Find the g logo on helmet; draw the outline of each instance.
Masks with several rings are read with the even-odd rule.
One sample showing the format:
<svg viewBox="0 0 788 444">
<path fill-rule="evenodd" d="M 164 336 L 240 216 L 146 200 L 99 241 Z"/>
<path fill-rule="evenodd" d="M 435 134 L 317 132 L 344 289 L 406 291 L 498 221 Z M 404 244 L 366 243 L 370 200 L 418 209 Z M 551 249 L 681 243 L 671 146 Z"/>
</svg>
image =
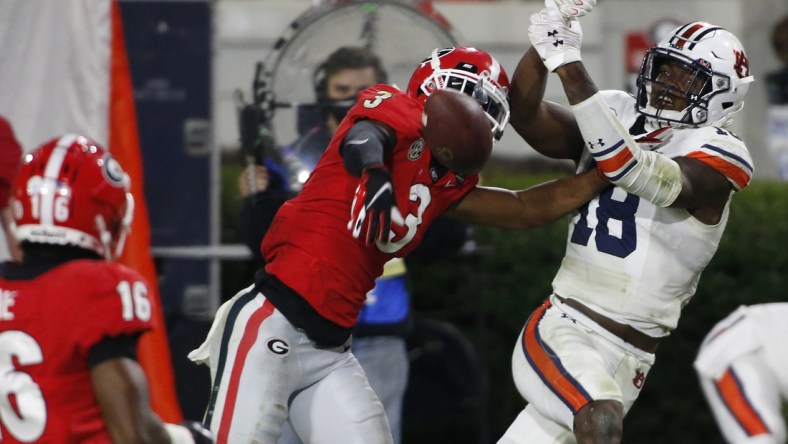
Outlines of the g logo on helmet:
<svg viewBox="0 0 788 444">
<path fill-rule="evenodd" d="M 289 354 L 290 348 L 289 344 L 283 340 L 278 338 L 271 338 L 266 341 L 266 347 L 269 352 L 279 357 L 283 357 Z"/>
<path fill-rule="evenodd" d="M 115 186 L 121 187 L 126 185 L 126 175 L 122 168 L 116 159 L 108 154 L 104 156 L 103 168 L 102 170 L 108 182 Z"/>
</svg>

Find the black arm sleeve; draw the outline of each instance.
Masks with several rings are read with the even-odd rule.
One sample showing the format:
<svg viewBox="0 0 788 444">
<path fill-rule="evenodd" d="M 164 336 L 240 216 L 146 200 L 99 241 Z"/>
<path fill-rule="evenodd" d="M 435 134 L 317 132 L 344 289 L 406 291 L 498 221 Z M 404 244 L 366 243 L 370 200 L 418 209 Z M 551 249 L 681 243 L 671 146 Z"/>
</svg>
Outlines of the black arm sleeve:
<svg viewBox="0 0 788 444">
<path fill-rule="evenodd" d="M 125 357 L 137 361 L 136 350 L 139 335 L 119 335 L 121 336 L 106 337 L 91 347 L 88 356 L 88 364 L 91 369 L 102 362 L 111 359 Z"/>
<path fill-rule="evenodd" d="M 370 166 L 384 163 L 384 159 L 392 150 L 396 142 L 396 137 L 380 125 L 367 120 L 361 120 L 353 125 L 343 140 L 340 150 L 346 170 L 353 176 L 359 177 L 364 169 Z"/>
</svg>

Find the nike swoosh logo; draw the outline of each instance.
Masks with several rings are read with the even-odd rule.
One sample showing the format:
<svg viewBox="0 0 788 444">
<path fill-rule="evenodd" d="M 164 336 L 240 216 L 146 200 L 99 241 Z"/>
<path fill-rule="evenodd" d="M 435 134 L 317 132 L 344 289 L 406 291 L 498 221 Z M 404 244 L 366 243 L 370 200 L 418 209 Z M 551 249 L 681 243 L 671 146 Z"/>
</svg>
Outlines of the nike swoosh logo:
<svg viewBox="0 0 788 444">
<path fill-rule="evenodd" d="M 353 140 L 346 142 L 345 141 L 345 145 L 360 145 L 368 142 L 370 138 L 366 138 L 362 140 Z"/>
</svg>

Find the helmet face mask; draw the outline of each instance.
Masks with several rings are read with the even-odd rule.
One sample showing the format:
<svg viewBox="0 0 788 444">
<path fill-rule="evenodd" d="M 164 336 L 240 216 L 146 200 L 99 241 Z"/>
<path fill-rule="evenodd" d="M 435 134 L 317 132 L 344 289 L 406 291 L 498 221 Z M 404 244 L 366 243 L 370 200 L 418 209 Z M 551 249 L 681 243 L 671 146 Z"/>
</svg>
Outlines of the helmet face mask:
<svg viewBox="0 0 788 444">
<path fill-rule="evenodd" d="M 67 245 L 89 250 L 108 260 L 114 260 L 121 254 L 133 215 L 133 200 L 129 192 L 130 182 L 128 176 L 114 158 L 95 142 L 79 135 L 64 135 L 46 143 L 25 157 L 25 161 L 15 182 L 13 212 L 17 227 L 17 235 L 21 241 L 38 244 Z"/>
<path fill-rule="evenodd" d="M 641 111 L 660 120 L 668 121 L 682 124 L 704 123 L 707 119 L 712 80 L 715 76 L 710 69 L 706 68 L 702 62 L 694 61 L 679 53 L 672 54 L 662 48 L 653 48 L 647 51 L 643 64 L 643 71 L 647 73 L 639 78 L 647 104 Z M 717 76 L 719 87 L 715 93 L 725 92 L 729 90 L 730 80 L 726 77 Z M 693 115 L 697 116 L 695 123 L 690 119 Z M 683 72 L 678 75 L 669 72 Z M 683 105 L 676 109 L 676 105 Z"/>
<path fill-rule="evenodd" d="M 486 52 L 471 47 L 454 47 L 434 50 L 430 58 L 423 61 L 416 69 L 411 77 L 406 91 L 408 95 L 423 101 L 433 92 L 440 89 L 454 89 L 470 95 L 482 106 L 490 122 L 492 132 L 495 139 L 499 141 L 508 122 L 510 114 L 508 100 L 509 80 L 501 65 Z"/>
<path fill-rule="evenodd" d="M 656 120 L 674 125 L 696 127 L 709 125 L 726 126 L 732 118 L 732 114 L 743 108 L 743 99 L 752 81 L 743 47 L 735 36 L 724 29 L 702 22 L 694 22 L 677 28 L 653 48 L 646 52 L 637 82 L 637 108 L 640 113 Z"/>
</svg>

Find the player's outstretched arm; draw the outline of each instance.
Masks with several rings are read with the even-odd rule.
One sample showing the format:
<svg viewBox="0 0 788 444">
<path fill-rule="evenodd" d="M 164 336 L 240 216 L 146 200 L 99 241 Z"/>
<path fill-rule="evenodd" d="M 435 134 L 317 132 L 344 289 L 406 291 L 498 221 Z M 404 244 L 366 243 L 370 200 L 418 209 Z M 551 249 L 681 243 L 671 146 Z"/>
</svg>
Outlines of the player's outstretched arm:
<svg viewBox="0 0 788 444">
<path fill-rule="evenodd" d="M 659 206 L 687 208 L 699 219 L 707 223 L 717 223 L 731 187 L 722 175 L 710 167 L 692 159 L 670 159 L 658 153 L 642 150 L 634 139 L 613 114 L 578 56 L 576 60 L 557 64 L 551 68 L 559 77 L 573 113 L 582 138 L 589 141 L 604 140 L 606 144 L 587 144 L 581 141 L 582 146 L 588 145 L 590 153 L 600 169 L 611 182 L 628 192 L 641 196 Z M 554 33 L 570 35 L 572 31 L 567 23 L 554 15 L 542 13 L 533 15 L 529 34 L 545 65 L 550 57 L 550 46 L 542 34 Z"/>
<path fill-rule="evenodd" d="M 396 209 L 396 203 L 391 175 L 384 161 L 393 148 L 395 141 L 392 129 L 383 123 L 367 120 L 363 120 L 353 125 L 343 140 L 340 150 L 346 170 L 352 175 L 361 178 L 351 205 L 351 219 L 347 225 L 354 238 L 363 237 L 367 245 L 373 245 L 377 241 L 388 242 L 392 217 L 392 211 Z"/>
<path fill-rule="evenodd" d="M 695 218 L 707 224 L 715 224 L 720 221 L 732 186 L 725 175 L 699 160 L 688 157 L 669 158 L 655 151 L 644 151 L 613 114 L 597 90 L 581 63 L 573 63 L 561 67 L 557 71 L 583 134 L 588 135 L 588 140 L 605 140 L 608 144 L 605 148 L 598 144 L 588 144 L 588 150 L 602 172 L 612 183 L 630 193 L 635 194 L 661 207 L 684 208 L 689 210 Z"/>
<path fill-rule="evenodd" d="M 604 140 L 608 145 L 604 147 L 600 144 L 588 144 L 589 150 L 600 169 L 610 181 L 626 191 L 644 198 L 659 206 L 689 209 L 695 217 L 707 224 L 715 224 L 719 221 L 732 186 L 723 174 L 699 160 L 682 157 L 672 159 L 654 151 L 643 150 L 613 114 L 581 63 L 570 63 L 555 70 L 561 79 L 566 94 L 582 132 L 590 140 Z"/>
<path fill-rule="evenodd" d="M 521 59 L 513 75 L 510 94 L 511 117 L 510 124 L 525 141 L 538 152 L 550 158 L 563 159 L 571 159 L 577 162 L 583 150 L 583 140 L 573 114 L 570 109 L 553 102 L 543 100 L 548 73 L 537 51 L 532 46 Z"/>
<path fill-rule="evenodd" d="M 546 224 L 572 212 L 586 203 L 608 186 L 608 182 L 600 178 L 596 171 L 589 171 L 581 174 L 543 183 L 524 190 L 514 191 L 491 187 L 477 187 L 468 193 L 460 203 L 446 214 L 464 222 L 507 229 L 525 230 Z"/>
</svg>

